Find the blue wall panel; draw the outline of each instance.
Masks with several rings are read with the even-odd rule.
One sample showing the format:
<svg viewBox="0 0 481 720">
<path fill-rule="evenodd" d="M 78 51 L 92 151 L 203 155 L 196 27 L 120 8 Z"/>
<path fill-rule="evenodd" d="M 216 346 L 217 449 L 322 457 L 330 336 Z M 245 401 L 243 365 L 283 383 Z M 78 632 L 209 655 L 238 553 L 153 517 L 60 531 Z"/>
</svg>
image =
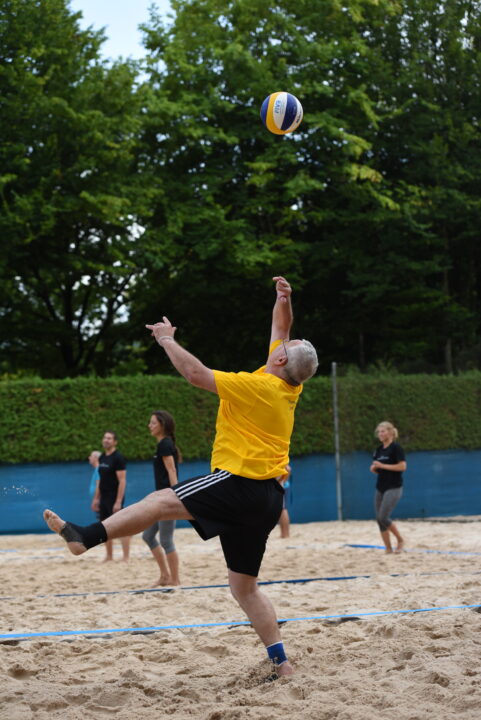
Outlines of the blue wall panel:
<svg viewBox="0 0 481 720">
<path fill-rule="evenodd" d="M 91 469 L 87 463 L 74 463 L 42 464 L 29 464 L 9 466 L 0 466 L 0 534 L 48 532 L 41 514 L 45 508 L 50 508 L 61 516 L 82 525 L 95 522 L 97 516 L 90 510 L 91 499 L 89 492 Z M 126 503 L 130 504 L 139 500 L 154 489 L 152 462 L 129 462 L 127 469 L 127 486 Z M 210 467 L 208 462 L 200 461 L 181 465 L 179 471 L 179 479 L 184 479 L 205 473 Z M 178 521 L 178 527 L 187 526 L 186 521 Z"/>
<path fill-rule="evenodd" d="M 46 465 L 30 464 L 0 467 L 0 533 L 31 533 L 48 531 L 42 520 L 42 510 L 48 507 L 79 524 L 87 524 L 96 520 L 90 508 L 89 486 L 91 473 L 89 464 L 82 462 Z M 481 451 L 412 452 L 408 457 L 408 469 L 405 475 L 405 489 L 403 497 L 393 515 L 398 518 L 481 514 Z M 330 455 L 314 455 L 307 457 L 291 459 L 292 477 L 288 509 L 292 522 L 337 520 L 335 470 L 334 457 Z M 369 471 L 370 453 L 353 453 L 343 456 L 341 461 L 343 514 L 345 519 L 372 519 L 375 478 Z M 127 504 L 135 502 L 153 490 L 152 466 L 150 462 L 129 462 L 127 476 Z M 181 480 L 208 472 L 210 463 L 204 461 L 182 463 L 178 474 Z M 179 527 L 189 525 L 184 521 L 179 521 Z"/>
<path fill-rule="evenodd" d="M 335 472 L 334 458 L 330 455 L 324 454 L 291 459 L 292 472 L 287 507 L 292 522 L 310 522 L 331 520 L 337 518 L 336 501 Z"/>
<path fill-rule="evenodd" d="M 481 514 L 481 451 L 460 451 L 423 452 L 411 453 L 407 458 L 408 469 L 404 474 L 404 489 L 403 496 L 394 513 L 394 517 L 405 518 Z M 343 510 L 345 519 L 366 519 L 374 517 L 373 500 L 376 478 L 369 470 L 372 456 L 368 453 L 354 453 L 343 456 L 341 461 Z"/>
</svg>

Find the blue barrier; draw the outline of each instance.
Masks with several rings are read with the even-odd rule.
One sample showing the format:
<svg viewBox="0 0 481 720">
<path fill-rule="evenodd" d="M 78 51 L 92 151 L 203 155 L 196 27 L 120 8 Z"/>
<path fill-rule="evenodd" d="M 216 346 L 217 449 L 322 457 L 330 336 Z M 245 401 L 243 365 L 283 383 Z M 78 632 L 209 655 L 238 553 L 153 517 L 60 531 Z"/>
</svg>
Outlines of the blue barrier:
<svg viewBox="0 0 481 720">
<path fill-rule="evenodd" d="M 50 507 L 61 515 L 81 524 L 89 524 L 96 519 L 90 508 L 89 488 L 91 471 L 87 462 L 44 465 L 35 463 L 0 467 L 0 534 L 49 532 L 42 519 L 43 508 Z M 481 450 L 469 451 L 418 452 L 408 455 L 404 494 L 394 513 L 395 518 L 417 518 L 460 515 L 481 515 Z M 336 520 L 337 515 L 335 468 L 334 455 L 319 454 L 291 459 L 292 475 L 288 508 L 292 523 Z M 369 471 L 370 453 L 359 453 L 344 454 L 341 459 L 343 519 L 373 519 L 373 502 L 375 478 Z M 150 462 L 128 462 L 127 481 L 127 503 L 136 502 L 154 489 L 152 467 Z M 209 471 L 208 461 L 184 462 L 178 471 L 181 480 Z M 178 521 L 178 527 L 189 527 L 187 521 Z"/>
<path fill-rule="evenodd" d="M 466 451 L 458 450 L 408 453 L 407 458 L 407 470 L 404 474 L 404 490 L 402 498 L 394 512 L 394 518 L 418 518 L 461 515 L 481 515 L 481 450 Z M 343 515 L 345 519 L 365 519 L 374 518 L 373 498 L 376 479 L 369 469 L 371 454 L 358 452 L 343 455 L 341 459 Z"/>
<path fill-rule="evenodd" d="M 69 518 L 82 525 L 94 522 L 97 518 L 90 508 L 91 498 L 89 492 L 91 469 L 88 463 L 71 462 L 54 464 L 27 464 L 8 466 L 0 466 L 0 534 L 33 533 L 41 533 L 50 532 L 43 521 L 42 513 L 45 508 L 54 509 L 60 516 Z M 126 504 L 137 502 L 154 489 L 152 462 L 129 462 L 127 469 L 127 483 Z M 206 473 L 209 469 L 209 464 L 204 461 L 181 464 L 179 471 L 179 480 Z M 190 525 L 185 521 L 178 521 L 178 527 Z"/>
<path fill-rule="evenodd" d="M 90 507 L 91 499 L 89 492 L 91 469 L 86 461 L 54 464 L 23 464 L 8 466 L 0 466 L 0 534 L 41 533 L 49 532 L 42 518 L 44 508 L 51 508 L 61 516 L 72 520 L 78 524 L 91 524 L 96 518 Z M 335 484 L 332 480 L 332 458 L 327 454 L 294 460 L 296 469 L 293 473 L 288 507 L 292 522 L 308 522 L 334 519 L 336 511 Z M 128 462 L 126 504 L 132 504 L 154 490 L 152 466 L 150 462 Z M 210 472 L 208 461 L 183 462 L 179 467 L 179 481 Z M 177 521 L 177 527 L 191 527 L 187 521 Z"/>
</svg>

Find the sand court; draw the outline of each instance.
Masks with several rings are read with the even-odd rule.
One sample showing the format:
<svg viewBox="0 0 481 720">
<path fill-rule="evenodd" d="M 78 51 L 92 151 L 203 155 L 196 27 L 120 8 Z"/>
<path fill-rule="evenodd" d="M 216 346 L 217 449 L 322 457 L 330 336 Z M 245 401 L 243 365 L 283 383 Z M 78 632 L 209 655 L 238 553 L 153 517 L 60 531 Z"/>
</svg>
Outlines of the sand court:
<svg viewBox="0 0 481 720">
<path fill-rule="evenodd" d="M 229 592 L 220 546 L 216 539 L 203 543 L 191 529 L 176 530 L 183 587 L 165 593 L 150 588 L 157 575 L 155 563 L 138 535 L 133 539 L 131 564 L 121 562 L 120 544 L 115 541 L 114 562 L 103 564 L 103 547 L 76 558 L 65 551 L 63 542 L 53 534 L 0 536 L 0 718 L 7 720 L 59 718 L 130 718 L 269 719 L 282 714 L 296 720 L 307 718 L 351 720 L 380 719 L 391 713 L 405 720 L 460 717 L 478 719 L 481 700 L 479 661 L 481 645 L 481 562 L 480 522 L 460 519 L 456 521 L 406 521 L 399 523 L 406 538 L 406 553 L 390 556 L 375 547 L 379 542 L 375 522 L 336 522 L 293 525 L 290 539 L 280 540 L 277 528 L 270 539 L 260 578 L 283 623 L 282 636 L 297 675 L 271 683 L 262 682 L 270 670 L 261 644 Z"/>
</svg>

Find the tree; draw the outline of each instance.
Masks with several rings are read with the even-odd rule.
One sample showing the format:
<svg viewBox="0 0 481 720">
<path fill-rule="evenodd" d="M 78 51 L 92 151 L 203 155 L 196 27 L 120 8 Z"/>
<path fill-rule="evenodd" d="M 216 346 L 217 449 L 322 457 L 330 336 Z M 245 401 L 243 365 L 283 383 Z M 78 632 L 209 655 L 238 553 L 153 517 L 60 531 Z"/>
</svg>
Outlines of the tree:
<svg viewBox="0 0 481 720">
<path fill-rule="evenodd" d="M 154 164 L 157 194 L 148 232 L 163 241 L 163 255 L 154 259 L 132 302 L 136 324 L 148 309 L 161 315 L 171 306 L 175 308 L 174 321 L 187 331 L 190 342 L 207 362 L 234 367 L 254 364 L 265 347 L 267 319 L 258 313 L 267 295 L 267 278 L 280 272 L 288 275 L 297 289 L 298 329 L 325 347 L 327 319 L 320 320 L 318 307 L 335 306 L 339 293 L 337 263 L 347 236 L 346 225 L 353 233 L 361 209 L 374 212 L 391 200 L 383 195 L 382 176 L 364 161 L 370 146 L 361 133 L 352 132 L 354 114 L 358 126 L 376 121 L 372 102 L 358 85 L 368 47 L 359 31 L 358 3 L 353 0 L 343 8 L 332 2 L 282 0 L 274 7 L 266 1 L 173 0 L 174 20 L 167 26 L 155 14 L 145 30 L 153 99 L 145 122 L 145 162 Z M 288 138 L 269 135 L 259 120 L 260 103 L 271 91 L 285 88 L 302 98 L 306 117 L 300 132 Z M 381 22 L 392 3 L 363 3 L 372 22 Z M 302 300 L 302 288 L 317 285 L 313 306 L 310 290 Z"/>
<path fill-rule="evenodd" d="M 116 324 L 122 319 L 123 307 L 141 262 L 137 223 L 140 210 L 146 218 L 149 194 L 146 177 L 137 172 L 135 152 L 143 104 L 143 88 L 136 88 L 137 67 L 126 61 L 108 65 L 99 58 L 103 33 L 79 29 L 79 14 L 71 12 L 65 0 L 1 0 L 0 29 L 0 169 L 1 206 L 0 233 L 2 238 L 0 331 L 4 371 L 34 370 L 45 376 L 76 375 L 94 370 L 105 371 L 105 360 L 118 340 Z"/>
<path fill-rule="evenodd" d="M 262 0 L 173 0 L 175 18 L 169 27 L 154 15 L 146 33 L 154 98 L 146 121 L 145 152 L 155 166 L 158 192 L 149 232 L 169 245 L 166 253 L 152 263 L 133 301 L 134 317 L 175 306 L 175 322 L 187 330 L 194 347 L 208 360 L 233 367 L 254 361 L 266 332 L 257 312 L 265 297 L 264 278 L 277 272 L 288 274 L 296 286 L 297 332 L 312 338 L 321 351 L 324 371 L 333 359 L 365 367 L 378 361 L 393 362 L 407 370 L 454 368 L 449 348 L 457 346 L 459 352 L 479 342 L 479 243 L 475 242 L 478 221 L 479 65 L 479 3 L 437 4 L 432 0 L 412 0 L 404 3 L 349 0 L 341 5 L 333 0 L 280 0 L 274 8 Z M 287 89 L 302 99 L 306 117 L 298 133 L 286 139 L 270 136 L 257 119 L 262 98 L 275 89 Z"/>
<path fill-rule="evenodd" d="M 167 24 L 154 13 L 145 28 L 147 82 L 139 83 L 135 63 L 104 64 L 99 57 L 103 34 L 80 30 L 64 0 L 0 0 L 0 65 L 1 193 L 0 328 L 5 370 L 35 369 L 44 375 L 172 370 L 141 328 L 165 314 L 179 327 L 178 335 L 211 366 L 253 369 L 265 352 L 272 274 L 286 274 L 295 286 L 296 334 L 310 338 L 320 350 L 322 371 L 334 360 L 366 368 L 379 362 L 408 371 L 450 371 L 481 364 L 481 247 L 478 241 L 480 219 L 480 138 L 481 2 L 436 3 L 432 0 L 279 0 L 274 7 L 265 0 L 172 0 L 173 18 Z M 300 97 L 306 114 L 299 131 L 286 138 L 270 135 L 257 115 L 264 96 L 283 88 Z"/>
<path fill-rule="evenodd" d="M 479 347 L 481 332 L 481 248 L 478 240 L 479 234 L 481 202 L 478 179 L 481 171 L 481 95 L 480 91 L 481 49 L 481 3 L 462 0 L 455 3 L 438 3 L 433 0 L 406 0 L 399 15 L 386 18 L 386 22 L 370 29 L 370 40 L 376 61 L 370 66 L 368 91 L 375 102 L 380 126 L 366 137 L 371 141 L 373 157 L 400 208 L 398 217 L 391 217 L 382 230 L 387 240 L 385 257 L 392 269 L 393 250 L 398 249 L 396 271 L 402 278 L 398 293 L 387 293 L 383 309 L 390 321 L 390 347 L 376 348 L 377 352 L 388 353 L 406 369 L 430 368 L 449 372 L 481 362 Z M 474 356 L 477 346 L 479 357 Z"/>
</svg>

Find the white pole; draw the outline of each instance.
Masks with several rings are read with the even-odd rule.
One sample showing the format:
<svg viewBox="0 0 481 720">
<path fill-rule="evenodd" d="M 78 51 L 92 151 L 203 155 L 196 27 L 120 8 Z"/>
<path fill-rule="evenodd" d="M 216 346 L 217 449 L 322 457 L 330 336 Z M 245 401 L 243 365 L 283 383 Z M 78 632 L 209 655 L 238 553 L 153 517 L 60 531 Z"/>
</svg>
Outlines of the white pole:
<svg viewBox="0 0 481 720">
<path fill-rule="evenodd" d="M 337 513 L 338 520 L 343 520 L 342 495 L 341 468 L 340 465 L 340 447 L 339 424 L 338 402 L 337 385 L 337 363 L 332 361 L 332 380 L 333 402 L 334 439 L 335 453 L 336 483 Z"/>
</svg>

